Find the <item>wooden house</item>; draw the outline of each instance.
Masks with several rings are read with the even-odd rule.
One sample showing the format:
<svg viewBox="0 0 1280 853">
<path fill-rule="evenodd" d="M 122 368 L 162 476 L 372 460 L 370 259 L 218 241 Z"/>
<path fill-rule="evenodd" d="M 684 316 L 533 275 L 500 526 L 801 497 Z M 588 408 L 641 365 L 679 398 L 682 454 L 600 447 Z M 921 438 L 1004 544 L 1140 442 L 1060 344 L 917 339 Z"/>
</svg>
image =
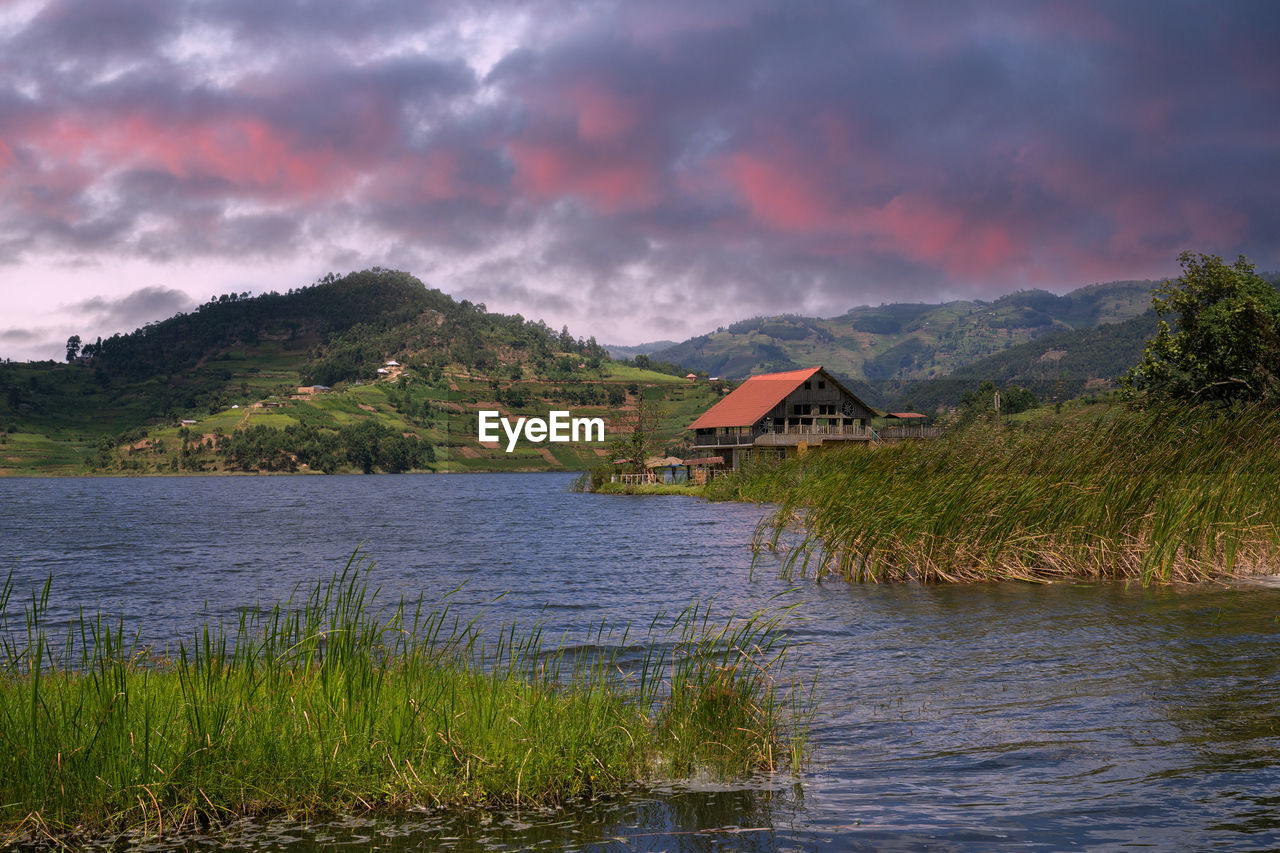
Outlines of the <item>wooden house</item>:
<svg viewBox="0 0 1280 853">
<path fill-rule="evenodd" d="M 811 448 L 833 442 L 872 440 L 876 435 L 869 425 L 874 411 L 820 366 L 799 370 L 753 376 L 718 402 L 689 426 L 694 433 L 693 444 L 699 449 L 723 457 L 728 467 L 737 469 L 752 453 L 768 453 L 780 457 L 802 453 Z"/>
</svg>

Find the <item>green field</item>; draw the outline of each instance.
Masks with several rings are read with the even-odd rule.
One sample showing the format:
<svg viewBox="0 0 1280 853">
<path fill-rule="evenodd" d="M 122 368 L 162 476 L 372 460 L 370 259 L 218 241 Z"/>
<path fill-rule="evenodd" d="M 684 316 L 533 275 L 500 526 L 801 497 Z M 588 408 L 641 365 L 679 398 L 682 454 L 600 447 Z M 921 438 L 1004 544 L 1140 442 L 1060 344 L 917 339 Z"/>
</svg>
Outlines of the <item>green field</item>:
<svg viewBox="0 0 1280 853">
<path fill-rule="evenodd" d="M 601 417 L 606 423 L 606 440 L 627 408 L 633 408 L 640 395 L 657 417 L 662 448 L 677 454 L 687 452 L 685 427 L 719 397 L 706 381 L 693 383 L 663 374 L 622 366 L 621 377 L 579 382 L 524 381 L 500 383 L 496 392 L 492 380 L 446 372 L 439 382 L 428 382 L 407 371 L 400 379 L 344 386 L 317 395 L 272 394 L 209 412 L 181 413 L 195 424 L 181 425 L 178 415 L 164 423 L 124 431 L 118 443 L 107 430 L 75 432 L 67 428 L 51 436 L 20 432 L 0 435 L 0 472 L 11 475 L 104 473 L 109 474 L 219 473 L 246 468 L 229 465 L 217 452 L 232 437 L 248 428 L 338 430 L 371 423 L 384 430 L 413 437 L 437 449 L 435 460 L 420 470 L 443 471 L 516 471 L 585 470 L 599 464 L 604 443 L 557 444 L 520 442 L 514 453 L 505 453 L 505 439 L 496 447 L 486 447 L 478 442 L 478 410 L 495 406 L 505 417 L 545 417 L 553 409 L 571 411 L 574 417 Z M 588 394 L 603 400 L 612 390 L 624 402 L 619 406 L 580 403 L 560 395 Z M 523 405 L 496 402 L 493 397 L 522 393 Z M 297 385 L 272 378 L 270 389 L 291 392 Z M 344 463 L 338 470 L 357 470 L 355 463 Z"/>
</svg>

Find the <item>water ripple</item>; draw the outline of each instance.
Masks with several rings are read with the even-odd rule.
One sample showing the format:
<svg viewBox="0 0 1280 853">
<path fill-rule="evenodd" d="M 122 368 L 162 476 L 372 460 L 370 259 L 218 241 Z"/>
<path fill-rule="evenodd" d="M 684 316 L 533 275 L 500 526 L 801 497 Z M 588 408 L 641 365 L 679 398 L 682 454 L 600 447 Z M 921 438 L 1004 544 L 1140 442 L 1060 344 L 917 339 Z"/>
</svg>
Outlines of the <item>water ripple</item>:
<svg viewBox="0 0 1280 853">
<path fill-rule="evenodd" d="M 986 584 L 963 587 L 784 585 L 765 562 L 752 575 L 747 544 L 764 509 L 675 498 L 625 499 L 568 493 L 565 475 L 0 480 L 0 567 L 12 570 L 20 601 L 52 574 L 54 617 L 69 620 L 80 606 L 119 615 L 157 644 L 187 635 L 202 618 L 232 622 L 342 568 L 358 544 L 376 564 L 373 577 L 386 599 L 421 597 L 487 624 L 543 622 L 545 635 L 595 653 L 593 630 L 602 622 L 644 628 L 659 613 L 675 614 L 695 600 L 713 599 L 716 618 L 768 605 L 794 605 L 784 624 L 802 677 L 817 675 L 822 698 L 812 730 L 816 762 L 794 788 L 775 780 L 716 791 L 687 786 L 561 812 L 491 816 L 436 814 L 412 820 L 338 823 L 306 828 L 273 821 L 238 824 L 230 843 L 242 849 L 327 850 L 498 849 L 787 850 L 845 849 L 960 850 L 1118 847 L 1276 849 L 1280 843 L 1280 623 L 1280 589 L 1263 586 L 1141 590 L 1117 584 L 1052 585 Z M 222 838 L 192 840 L 188 850 L 228 844 Z"/>
</svg>

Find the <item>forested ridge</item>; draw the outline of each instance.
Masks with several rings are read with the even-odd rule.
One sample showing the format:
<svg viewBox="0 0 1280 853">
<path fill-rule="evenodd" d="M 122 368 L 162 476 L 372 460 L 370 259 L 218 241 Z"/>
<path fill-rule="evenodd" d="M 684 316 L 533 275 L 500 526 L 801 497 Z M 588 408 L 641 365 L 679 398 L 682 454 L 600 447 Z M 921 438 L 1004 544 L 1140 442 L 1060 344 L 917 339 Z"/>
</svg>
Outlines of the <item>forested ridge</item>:
<svg viewBox="0 0 1280 853">
<path fill-rule="evenodd" d="M 1152 310 L 1121 323 L 1054 333 L 1017 345 L 961 368 L 946 376 L 912 383 L 888 395 L 890 408 L 910 408 L 925 412 L 934 412 L 940 407 L 953 406 L 985 382 L 1028 390 L 1039 400 L 1064 400 L 1109 387 L 1141 358 L 1145 343 L 1156 331 L 1156 317 Z"/>
<path fill-rule="evenodd" d="M 360 377 L 384 354 L 409 350 L 441 349 L 437 362 L 451 361 L 481 367 L 494 359 L 494 348 L 505 344 L 530 349 L 545 359 L 554 350 L 572 349 L 594 357 L 605 355 L 602 347 L 556 334 L 544 324 L 527 322 L 521 317 L 486 312 L 485 305 L 458 301 L 439 290 L 428 287 L 408 273 L 377 268 L 338 277 L 331 274 L 312 286 L 258 295 L 224 294 L 184 314 L 85 345 L 79 354 L 108 375 L 135 378 L 184 370 L 225 350 L 281 340 L 286 348 L 305 349 L 308 357 L 307 378 L 324 383 Z"/>
<path fill-rule="evenodd" d="M 741 320 L 651 354 L 654 359 L 675 362 L 725 378 L 738 379 L 751 374 L 794 369 L 820 363 L 850 383 L 871 383 L 863 389 L 876 402 L 887 404 L 909 383 L 949 375 L 1003 350 L 1054 333 L 1126 321 L 1148 311 L 1155 281 L 1119 281 L 1083 287 L 1061 296 L 1042 290 L 1022 290 L 990 301 L 970 300 L 939 304 L 899 303 L 854 307 L 841 316 L 821 318 L 788 313 Z"/>
</svg>

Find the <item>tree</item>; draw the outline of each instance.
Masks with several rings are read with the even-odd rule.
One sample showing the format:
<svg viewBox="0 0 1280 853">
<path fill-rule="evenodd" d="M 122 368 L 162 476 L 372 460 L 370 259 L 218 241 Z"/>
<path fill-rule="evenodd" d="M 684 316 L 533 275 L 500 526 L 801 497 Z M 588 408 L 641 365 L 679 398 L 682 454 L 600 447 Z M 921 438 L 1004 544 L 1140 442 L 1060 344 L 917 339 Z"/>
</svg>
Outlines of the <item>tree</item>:
<svg viewBox="0 0 1280 853">
<path fill-rule="evenodd" d="M 644 472 L 646 460 L 655 454 L 659 446 L 662 414 L 656 407 L 639 396 L 634 409 L 624 409 L 616 413 L 611 431 L 612 437 L 607 448 L 611 460 L 620 460 L 634 472 Z"/>
<path fill-rule="evenodd" d="M 1255 273 L 1254 266 L 1242 256 L 1230 267 L 1217 256 L 1185 252 L 1178 257 L 1184 274 L 1175 281 L 1167 281 L 1153 293 L 1153 307 L 1161 318 L 1156 336 L 1147 342 L 1142 361 L 1125 376 L 1125 385 L 1132 390 L 1145 392 L 1154 401 L 1210 402 L 1220 405 L 1249 400 L 1280 400 L 1280 292 Z M 1177 315 L 1172 329 L 1164 318 L 1171 314 Z"/>
<path fill-rule="evenodd" d="M 69 362 L 74 361 L 80 352 L 81 344 L 81 338 L 77 335 L 73 335 L 67 340 L 66 347 L 66 360 Z"/>
<path fill-rule="evenodd" d="M 959 423 L 968 423 L 982 417 L 995 417 L 995 399 L 999 394 L 1000 404 L 1001 415 L 1012 415 L 1038 406 L 1038 399 L 1034 393 L 1027 389 L 1016 386 L 1010 386 L 1000 390 L 992 380 L 985 380 L 977 389 L 966 392 L 959 399 L 957 407 Z M 907 410 L 914 410 L 913 406 L 907 406 Z"/>
</svg>

